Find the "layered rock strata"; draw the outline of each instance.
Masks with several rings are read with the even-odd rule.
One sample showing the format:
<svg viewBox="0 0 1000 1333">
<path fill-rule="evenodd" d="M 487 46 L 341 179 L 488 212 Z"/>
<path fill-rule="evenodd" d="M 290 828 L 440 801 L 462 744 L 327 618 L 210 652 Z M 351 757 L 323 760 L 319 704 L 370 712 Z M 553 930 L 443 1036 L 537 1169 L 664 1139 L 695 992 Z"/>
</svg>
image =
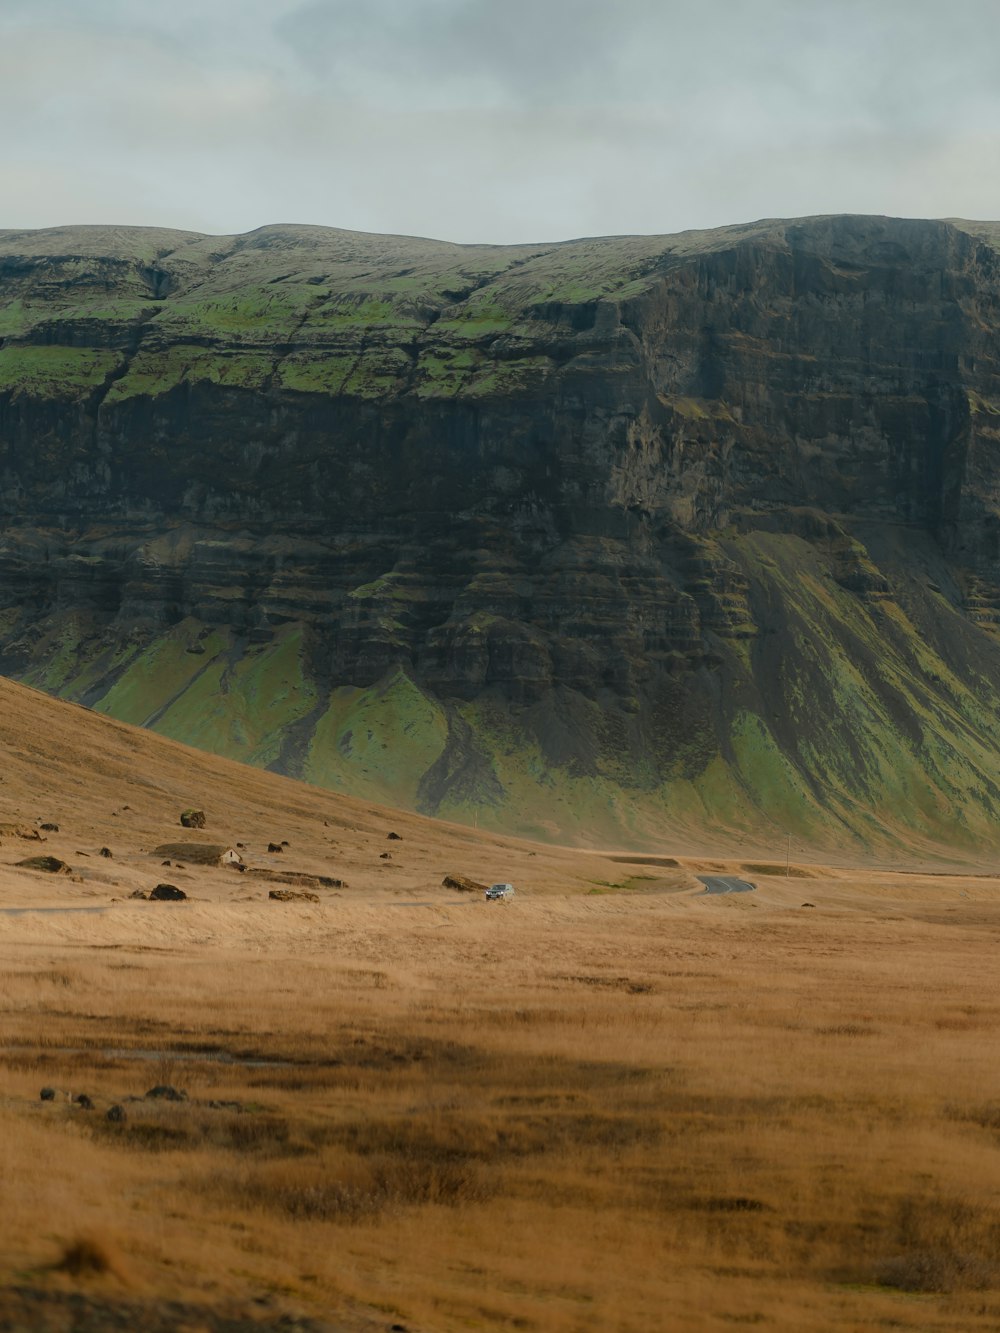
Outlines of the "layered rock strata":
<svg viewBox="0 0 1000 1333">
<path fill-rule="evenodd" d="M 1000 452 L 1000 226 L 833 216 L 655 238 L 614 238 L 525 247 L 471 247 L 302 227 L 273 227 L 227 239 L 144 229 L 81 228 L 0 235 L 0 670 L 189 741 L 332 786 L 540 835 L 645 844 L 675 837 L 762 838 L 779 828 L 811 841 L 974 843 L 988 836 L 1000 807 L 996 760 L 1000 731 Z"/>
</svg>

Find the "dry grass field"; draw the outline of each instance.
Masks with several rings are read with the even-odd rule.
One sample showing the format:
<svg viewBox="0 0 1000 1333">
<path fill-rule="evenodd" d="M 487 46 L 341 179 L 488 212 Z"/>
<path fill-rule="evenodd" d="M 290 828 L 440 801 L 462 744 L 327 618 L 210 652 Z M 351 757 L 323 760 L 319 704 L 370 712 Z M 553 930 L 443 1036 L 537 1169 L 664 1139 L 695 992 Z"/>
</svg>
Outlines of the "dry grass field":
<svg viewBox="0 0 1000 1333">
<path fill-rule="evenodd" d="M 43 847 L 7 829 L 0 847 L 0 1328 L 435 1330 L 996 1330 L 1000 1323 L 1000 1002 L 994 985 L 1000 930 L 1000 884 L 983 866 L 932 874 L 800 863 L 789 878 L 763 847 L 713 860 L 667 845 L 668 865 L 531 846 L 371 808 L 202 756 L 0 683 L 0 824 L 54 822 Z M 344 879 L 305 902 L 268 901 L 268 878 L 206 867 L 162 868 L 151 847 L 182 839 L 242 843 L 250 864 Z M 496 905 L 440 886 L 448 872 L 517 881 L 515 902 Z M 754 894 L 705 896 L 695 875 L 714 870 L 752 877 Z M 133 902 L 128 895 L 167 878 L 190 894 L 185 903 Z M 67 861 L 72 873 L 49 876 L 14 863 L 41 850 Z M 179 830 L 176 813 L 189 804 L 206 808 L 205 832 Z M 144 1096 L 157 1084 L 184 1091 L 181 1101 Z"/>
</svg>

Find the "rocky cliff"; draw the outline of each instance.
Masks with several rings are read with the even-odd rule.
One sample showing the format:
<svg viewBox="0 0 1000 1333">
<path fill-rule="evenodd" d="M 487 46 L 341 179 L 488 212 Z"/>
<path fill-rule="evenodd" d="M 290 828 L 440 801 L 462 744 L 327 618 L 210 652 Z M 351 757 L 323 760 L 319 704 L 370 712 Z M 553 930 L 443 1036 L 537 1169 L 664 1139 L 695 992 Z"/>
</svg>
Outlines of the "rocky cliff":
<svg viewBox="0 0 1000 1333">
<path fill-rule="evenodd" d="M 763 845 L 779 829 L 813 842 L 983 844 L 1000 815 L 1000 225 L 831 216 L 653 238 L 611 238 L 522 247 L 476 247 L 284 225 L 226 238 L 144 229 L 76 228 L 0 235 L 0 671 L 211 750 L 428 812 L 549 836 L 645 844 L 703 835 Z"/>
</svg>

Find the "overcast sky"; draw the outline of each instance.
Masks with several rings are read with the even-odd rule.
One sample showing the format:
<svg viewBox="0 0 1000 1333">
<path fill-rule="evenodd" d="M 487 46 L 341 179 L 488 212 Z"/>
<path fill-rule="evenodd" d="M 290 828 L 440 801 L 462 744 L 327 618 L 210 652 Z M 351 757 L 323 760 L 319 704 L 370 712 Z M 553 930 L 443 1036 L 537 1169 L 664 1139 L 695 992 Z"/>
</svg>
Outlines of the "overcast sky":
<svg viewBox="0 0 1000 1333">
<path fill-rule="evenodd" d="M 611 233 L 664 232 L 779 216 L 855 212 L 1000 219 L 1000 4 L 995 0 L 345 0 L 0 0 L 0 229 L 97 222 L 163 225 L 223 234 L 288 221 L 475 241 L 532 241 Z"/>
</svg>

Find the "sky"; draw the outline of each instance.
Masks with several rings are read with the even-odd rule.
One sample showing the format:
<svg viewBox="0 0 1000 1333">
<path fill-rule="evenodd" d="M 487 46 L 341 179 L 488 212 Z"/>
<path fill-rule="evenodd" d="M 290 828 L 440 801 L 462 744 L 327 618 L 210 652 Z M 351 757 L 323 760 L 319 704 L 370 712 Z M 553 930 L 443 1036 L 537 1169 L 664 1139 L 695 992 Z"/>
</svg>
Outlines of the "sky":
<svg viewBox="0 0 1000 1333">
<path fill-rule="evenodd" d="M 664 233 L 760 219 L 840 212 L 1000 219 L 1000 6 L 993 0 L 600 0 L 0 0 L 0 229 L 86 223 L 153 225 L 227 234 L 282 221 L 475 242 L 525 242 L 622 233 Z"/>
</svg>

